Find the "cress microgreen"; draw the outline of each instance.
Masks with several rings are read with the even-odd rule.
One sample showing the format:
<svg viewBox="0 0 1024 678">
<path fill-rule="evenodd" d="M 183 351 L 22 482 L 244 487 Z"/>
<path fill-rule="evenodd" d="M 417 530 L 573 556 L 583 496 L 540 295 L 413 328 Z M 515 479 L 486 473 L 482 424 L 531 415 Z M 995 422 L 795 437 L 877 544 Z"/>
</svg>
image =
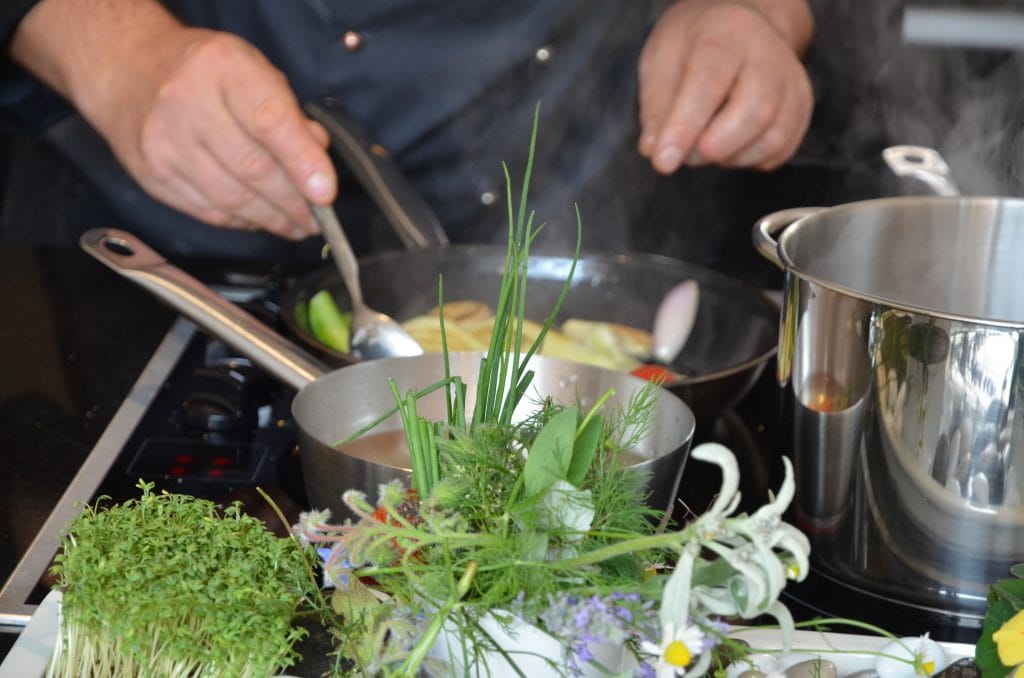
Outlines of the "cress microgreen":
<svg viewBox="0 0 1024 678">
<path fill-rule="evenodd" d="M 141 496 L 113 506 L 89 505 L 68 525 L 52 570 L 63 593 L 60 641 L 47 675 L 80 678 L 91 676 L 267 676 L 297 659 L 293 646 L 306 632 L 291 625 L 299 605 L 317 590 L 308 574 L 306 555 L 294 539 L 275 537 L 260 520 L 243 513 L 238 502 L 220 510 L 212 502 L 184 495 L 152 492 L 153 484 L 140 481 Z"/>
</svg>

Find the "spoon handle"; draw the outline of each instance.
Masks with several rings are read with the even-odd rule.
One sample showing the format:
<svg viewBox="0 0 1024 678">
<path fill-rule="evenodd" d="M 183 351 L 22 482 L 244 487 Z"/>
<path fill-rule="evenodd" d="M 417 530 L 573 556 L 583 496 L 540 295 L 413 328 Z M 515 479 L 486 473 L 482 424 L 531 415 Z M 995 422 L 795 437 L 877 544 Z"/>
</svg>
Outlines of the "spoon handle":
<svg viewBox="0 0 1024 678">
<path fill-rule="evenodd" d="M 343 278 L 351 298 L 353 306 L 353 310 L 364 305 L 360 286 L 358 262 L 348 240 L 333 208 L 315 204 L 311 206 L 321 226 L 324 237 L 328 244 L 330 252 Z"/>
</svg>

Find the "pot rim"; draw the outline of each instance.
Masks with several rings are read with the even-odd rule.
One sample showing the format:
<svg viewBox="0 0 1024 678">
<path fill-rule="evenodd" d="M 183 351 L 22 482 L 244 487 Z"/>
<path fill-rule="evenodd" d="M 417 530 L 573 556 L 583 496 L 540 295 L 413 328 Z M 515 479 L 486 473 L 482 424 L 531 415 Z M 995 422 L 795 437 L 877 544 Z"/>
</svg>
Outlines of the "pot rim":
<svg viewBox="0 0 1024 678">
<path fill-rule="evenodd" d="M 793 276 L 837 293 L 875 305 L 910 313 L 929 316 L 950 321 L 1008 329 L 1024 329 L 1024 320 L 1012 320 L 982 317 L 932 308 L 858 290 L 813 273 L 797 265 L 787 250 L 786 243 L 798 237 L 799 231 L 814 228 L 814 223 L 846 213 L 867 208 L 881 208 L 919 204 L 946 203 L 961 203 L 1013 205 L 1024 211 L 1024 198 L 993 196 L 899 196 L 862 200 L 834 205 L 801 217 L 785 228 L 778 240 L 777 253 L 787 276 Z"/>
</svg>

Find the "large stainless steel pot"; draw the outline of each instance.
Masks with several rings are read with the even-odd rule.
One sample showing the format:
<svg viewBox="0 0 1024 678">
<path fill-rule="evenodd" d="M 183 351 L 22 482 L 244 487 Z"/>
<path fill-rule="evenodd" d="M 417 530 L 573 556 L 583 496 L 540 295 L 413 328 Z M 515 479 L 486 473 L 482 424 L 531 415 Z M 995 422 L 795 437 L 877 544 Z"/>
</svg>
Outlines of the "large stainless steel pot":
<svg viewBox="0 0 1024 678">
<path fill-rule="evenodd" d="M 794 453 L 797 470 L 797 518 L 815 539 L 816 566 L 858 590 L 925 608 L 946 610 L 976 622 L 984 614 L 987 584 L 1006 575 L 1010 565 L 1024 560 L 1024 298 L 1020 284 L 1024 245 L 1024 200 L 970 197 L 916 197 L 873 200 L 832 207 L 789 210 L 764 217 L 754 228 L 754 241 L 761 253 L 786 271 L 779 349 L 779 379 L 791 395 L 794 417 Z"/>
</svg>

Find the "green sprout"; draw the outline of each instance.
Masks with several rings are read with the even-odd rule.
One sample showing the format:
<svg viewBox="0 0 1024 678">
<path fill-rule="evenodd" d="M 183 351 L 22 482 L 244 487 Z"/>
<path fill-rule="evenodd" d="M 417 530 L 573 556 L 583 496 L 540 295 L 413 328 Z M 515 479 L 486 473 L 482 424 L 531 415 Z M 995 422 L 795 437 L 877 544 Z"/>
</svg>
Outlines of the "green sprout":
<svg viewBox="0 0 1024 678">
<path fill-rule="evenodd" d="M 153 484 L 140 481 L 141 497 L 113 506 L 88 505 L 68 526 L 52 571 L 62 592 L 62 621 L 57 648 L 47 675 L 81 678 L 91 676 L 266 676 L 294 663 L 298 656 L 292 646 L 307 632 L 291 625 L 300 604 L 315 594 L 315 583 L 309 578 L 307 556 L 294 539 L 275 537 L 259 519 L 243 514 L 237 502 L 220 512 L 214 503 L 184 495 L 152 492 Z"/>
</svg>

